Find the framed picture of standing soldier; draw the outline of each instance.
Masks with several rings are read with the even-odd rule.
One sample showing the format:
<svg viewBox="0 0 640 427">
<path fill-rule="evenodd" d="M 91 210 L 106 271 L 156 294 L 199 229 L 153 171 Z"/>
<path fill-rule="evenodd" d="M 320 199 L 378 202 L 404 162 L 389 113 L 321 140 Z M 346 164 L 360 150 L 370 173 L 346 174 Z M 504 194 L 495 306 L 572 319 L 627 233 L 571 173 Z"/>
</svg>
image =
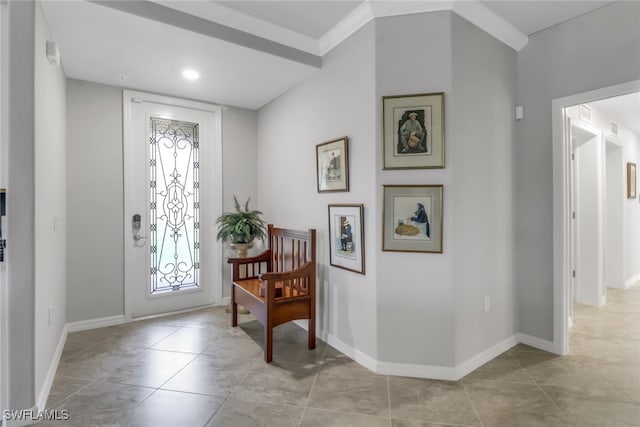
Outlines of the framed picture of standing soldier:
<svg viewBox="0 0 640 427">
<path fill-rule="evenodd" d="M 329 232 L 330 240 L 329 244 L 330 252 L 330 265 L 347 270 L 365 275 L 364 237 L 364 209 L 362 204 L 355 205 L 337 204 L 328 205 L 329 221 Z"/>
<path fill-rule="evenodd" d="M 316 145 L 317 175 L 317 189 L 319 193 L 324 192 L 349 192 L 348 150 L 348 139 L 346 136 L 341 138 Z"/>
<path fill-rule="evenodd" d="M 444 93 L 430 93 L 413 95 L 391 96 L 383 97 L 383 169 L 403 169 L 444 168 Z"/>
</svg>

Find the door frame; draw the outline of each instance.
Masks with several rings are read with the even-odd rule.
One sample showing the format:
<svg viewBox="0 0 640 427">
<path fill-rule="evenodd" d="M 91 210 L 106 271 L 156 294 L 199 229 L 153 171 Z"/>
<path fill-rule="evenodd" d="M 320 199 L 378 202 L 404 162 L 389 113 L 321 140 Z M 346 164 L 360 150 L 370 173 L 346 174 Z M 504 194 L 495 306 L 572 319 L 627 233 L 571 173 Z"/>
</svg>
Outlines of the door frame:
<svg viewBox="0 0 640 427">
<path fill-rule="evenodd" d="M 129 132 L 132 115 L 131 106 L 132 102 L 140 103 L 147 102 L 197 110 L 213 113 L 215 118 L 214 145 L 213 179 L 221 184 L 212 189 L 213 197 L 218 207 L 214 215 L 216 217 L 220 216 L 223 210 L 222 133 L 222 106 L 173 97 L 124 89 L 123 94 L 123 153 L 124 177 L 131 176 L 134 165 L 130 151 L 132 141 Z M 223 273 L 222 262 L 223 252 L 221 243 L 216 242 L 212 246 L 213 260 L 218 263 L 217 271 L 211 277 L 214 286 L 213 293 L 215 300 L 215 304 L 222 305 L 222 289 Z M 126 276 L 129 267 L 123 245 L 124 285 L 124 315 L 126 321 L 132 321 L 132 291 L 131 286 L 127 286 Z M 130 218 L 126 217 L 126 207 L 132 204 L 131 195 L 126 189 L 126 183 L 123 179 L 125 185 L 124 192 L 124 204 L 123 212 L 124 222 L 123 233 L 124 239 L 122 244 L 126 245 L 131 239 L 131 227 Z M 213 221 L 205 226 L 214 227 Z"/>
<path fill-rule="evenodd" d="M 565 107 L 581 104 L 640 91 L 640 79 L 629 82 L 572 95 L 552 100 L 552 147 L 553 169 L 553 344 L 554 352 L 560 355 L 568 355 L 568 317 L 570 300 L 569 295 L 569 289 L 571 281 L 570 251 L 571 240 L 570 229 L 571 225 L 570 194 L 571 177 L 570 173 L 571 169 L 569 164 L 571 153 L 565 125 Z"/>
</svg>

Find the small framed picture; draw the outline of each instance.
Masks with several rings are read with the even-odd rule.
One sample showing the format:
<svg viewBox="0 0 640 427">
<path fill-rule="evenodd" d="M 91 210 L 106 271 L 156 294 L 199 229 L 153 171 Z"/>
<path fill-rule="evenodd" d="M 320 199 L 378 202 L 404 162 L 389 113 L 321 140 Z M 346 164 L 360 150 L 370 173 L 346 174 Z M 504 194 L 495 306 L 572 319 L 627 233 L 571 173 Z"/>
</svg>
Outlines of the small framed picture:
<svg viewBox="0 0 640 427">
<path fill-rule="evenodd" d="M 383 190 L 383 251 L 420 252 L 442 253 L 443 207 L 443 185 L 384 185 Z"/>
<path fill-rule="evenodd" d="M 627 199 L 635 198 L 637 193 L 636 190 L 636 180 L 637 182 L 636 173 L 636 164 L 628 161 L 627 166 Z"/>
<path fill-rule="evenodd" d="M 383 169 L 403 169 L 444 168 L 444 131 L 445 127 L 444 114 L 444 93 L 431 93 L 414 95 L 392 96 L 383 97 Z"/>
<path fill-rule="evenodd" d="M 345 192 L 349 191 L 348 151 L 348 139 L 345 135 L 345 137 L 316 145 L 317 175 L 317 189 L 319 193 L 324 192 Z"/>
<path fill-rule="evenodd" d="M 334 204 L 328 206 L 329 223 L 330 249 L 330 265 L 347 270 L 362 274 L 365 274 L 364 231 L 364 209 L 362 204 L 356 205 Z"/>
</svg>

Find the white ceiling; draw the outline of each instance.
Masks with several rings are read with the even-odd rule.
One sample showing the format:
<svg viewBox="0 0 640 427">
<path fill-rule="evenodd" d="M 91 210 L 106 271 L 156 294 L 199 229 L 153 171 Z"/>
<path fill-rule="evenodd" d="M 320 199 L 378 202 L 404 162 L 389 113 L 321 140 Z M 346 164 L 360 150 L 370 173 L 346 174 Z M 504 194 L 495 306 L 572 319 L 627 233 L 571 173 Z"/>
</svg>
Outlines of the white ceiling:
<svg viewBox="0 0 640 427">
<path fill-rule="evenodd" d="M 536 1 L 528 0 L 510 0 L 506 1 L 484 0 L 480 0 L 484 5 L 508 21 L 524 34 L 530 35 L 549 27 L 603 6 L 612 1 L 580 0 L 561 1 L 541 0 Z"/>
<path fill-rule="evenodd" d="M 587 104 L 596 110 L 603 112 L 608 116 L 613 118 L 613 121 L 625 126 L 631 129 L 640 135 L 640 92 L 637 92 L 611 98 L 604 99 Z"/>
<path fill-rule="evenodd" d="M 452 10 L 517 50 L 526 45 L 527 35 L 608 3 L 601 1 L 494 1 L 459 0 L 384 1 L 380 0 L 344 1 L 291 0 L 287 1 L 237 1 L 184 0 L 123 1 L 43 0 L 43 6 L 52 36 L 59 45 L 65 72 L 68 77 L 159 93 L 248 108 L 257 109 L 314 74 L 321 66 L 321 57 L 374 17 L 440 10 Z M 179 74 L 186 67 L 198 70 L 202 76 L 198 81 L 187 82 Z"/>
</svg>

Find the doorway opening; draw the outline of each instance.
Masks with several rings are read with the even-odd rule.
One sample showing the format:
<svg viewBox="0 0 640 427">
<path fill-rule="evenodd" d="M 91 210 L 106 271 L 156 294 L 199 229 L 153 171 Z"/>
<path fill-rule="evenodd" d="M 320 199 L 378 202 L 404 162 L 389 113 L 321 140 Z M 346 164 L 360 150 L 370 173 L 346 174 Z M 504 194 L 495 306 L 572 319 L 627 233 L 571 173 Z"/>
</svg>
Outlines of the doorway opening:
<svg viewBox="0 0 640 427">
<path fill-rule="evenodd" d="M 640 281 L 640 245 L 633 242 L 640 240 L 640 204 L 637 198 L 626 198 L 626 164 L 640 161 L 640 128 L 637 117 L 640 112 L 640 80 L 554 100 L 552 104 L 553 123 L 554 241 L 554 351 L 562 356 L 569 352 L 569 329 L 576 320 L 574 305 L 578 308 L 601 307 L 607 303 L 607 288 L 625 289 Z M 636 213 L 638 220 L 631 216 Z"/>
</svg>

